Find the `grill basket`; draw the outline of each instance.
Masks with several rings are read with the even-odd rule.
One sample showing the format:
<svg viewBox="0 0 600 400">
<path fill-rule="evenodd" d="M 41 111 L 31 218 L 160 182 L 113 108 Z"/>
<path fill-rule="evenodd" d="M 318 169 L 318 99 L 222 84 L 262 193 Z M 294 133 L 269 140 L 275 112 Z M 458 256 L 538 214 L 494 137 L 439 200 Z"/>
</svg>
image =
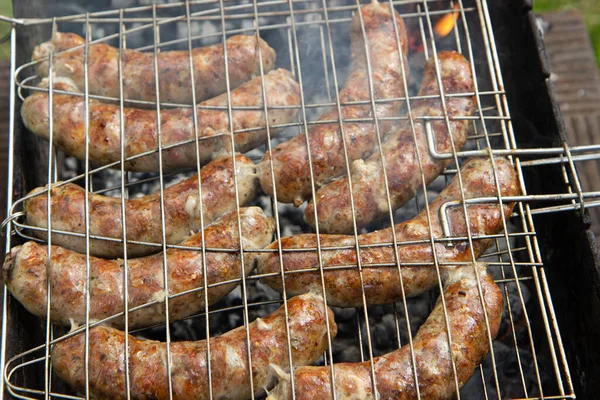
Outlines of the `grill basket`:
<svg viewBox="0 0 600 400">
<path fill-rule="evenodd" d="M 505 310 L 499 338 L 489 345 L 493 349 L 460 393 L 463 398 L 565 399 L 595 393 L 598 387 L 594 356 L 598 347 L 593 333 L 600 327 L 598 260 L 585 209 L 600 205 L 600 192 L 590 192 L 580 186 L 577 170 L 581 164 L 598 160 L 600 145 L 570 146 L 566 141 L 559 109 L 553 100 L 549 74 L 536 21 L 527 4 L 478 0 L 403 0 L 390 2 L 402 15 L 414 40 L 420 44 L 420 54 L 408 58 L 416 72 L 425 59 L 435 58 L 442 49 L 459 50 L 469 61 L 476 80 L 476 114 L 468 120 L 473 125 L 464 149 L 440 157 L 452 157 L 453 163 L 428 189 L 422 188 L 416 199 L 393 214 L 395 223 L 413 217 L 450 181 L 467 157 L 508 157 L 518 172 L 521 195 L 472 200 L 496 203 L 517 201 L 512 217 L 504 222 L 504 233 L 489 236 L 496 244 L 478 261 L 486 261 L 505 297 Z M 53 7 L 37 7 L 34 1 L 15 2 L 15 18 L 1 18 L 11 24 L 11 96 L 6 250 L 27 240 L 35 240 L 21 212 L 25 195 L 30 189 L 58 181 L 76 182 L 90 191 L 125 198 L 162 189 L 182 175 L 128 173 L 117 163 L 112 170 L 72 159 L 23 129 L 19 112 L 21 101 L 39 88 L 30 57 L 34 45 L 47 40 L 54 31 L 72 31 L 86 37 L 85 52 L 94 42 L 154 52 L 195 47 L 220 42 L 234 34 L 258 34 L 278 51 L 278 66 L 293 70 L 302 90 L 303 101 L 298 120 L 286 128 L 282 135 L 248 154 L 257 163 L 266 150 L 291 137 L 304 134 L 325 107 L 335 106 L 337 87 L 348 73 L 349 50 L 349 22 L 360 3 L 347 0 L 248 1 L 201 0 L 178 3 L 144 5 L 112 11 L 84 10 L 88 13 L 49 18 L 45 15 L 55 15 Z M 78 332 L 87 332 L 96 322 L 70 332 L 31 315 L 4 289 L 2 334 L 2 392 L 20 398 L 75 398 L 73 393 L 51 372 L 50 346 Z M 341 332 L 336 339 L 329 338 L 329 346 L 319 363 L 368 360 L 403 345 L 428 315 L 436 295 L 432 293 L 387 306 L 373 306 L 348 310 L 334 309 Z M 170 341 L 211 337 L 265 315 L 285 301 L 261 284 L 257 274 L 239 278 L 240 289 L 227 300 L 206 308 L 203 313 L 183 321 L 129 333 Z M 306 230 L 299 211 L 264 196 L 255 202 L 275 217 L 277 238 Z M 446 15 L 456 15 L 457 21 L 449 35 L 440 39 L 434 31 L 437 22 Z M 408 103 L 418 99 L 409 81 Z M 136 106 L 166 108 L 174 105 L 145 103 Z M 119 101 L 86 93 L 84 98 Z"/>
</svg>

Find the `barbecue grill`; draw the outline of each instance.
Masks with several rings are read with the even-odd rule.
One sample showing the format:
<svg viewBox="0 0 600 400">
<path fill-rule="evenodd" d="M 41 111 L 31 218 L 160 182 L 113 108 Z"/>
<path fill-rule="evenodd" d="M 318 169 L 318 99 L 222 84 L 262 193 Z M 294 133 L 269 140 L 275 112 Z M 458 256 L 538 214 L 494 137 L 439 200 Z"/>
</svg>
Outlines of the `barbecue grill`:
<svg viewBox="0 0 600 400">
<path fill-rule="evenodd" d="M 528 1 L 490 2 L 483 0 L 390 0 L 405 20 L 411 36 L 411 81 L 405 80 L 408 104 L 417 99 L 412 80 L 418 81 L 423 62 L 445 49 L 459 50 L 470 61 L 476 84 L 477 112 L 468 118 L 473 127 L 464 149 L 435 156 L 453 159 L 452 165 L 429 188 L 424 188 L 414 201 L 396 212 L 390 210 L 389 224 L 413 217 L 456 173 L 466 157 L 509 157 L 518 172 L 521 195 L 508 198 L 500 196 L 465 200 L 447 207 L 484 203 L 518 202 L 510 219 L 504 221 L 504 233 L 489 236 L 496 244 L 480 261 L 488 262 L 507 304 L 499 338 L 489 344 L 492 351 L 458 395 L 463 398 L 495 398 L 548 399 L 585 398 L 600 391 L 595 354 L 600 350 L 594 334 L 600 329 L 599 260 L 586 209 L 600 205 L 600 192 L 587 192 L 578 179 L 577 165 L 598 159 L 600 145 L 570 146 L 566 141 L 560 112 L 554 100 L 540 32 Z M 15 2 L 15 18 L 0 18 L 11 24 L 11 103 L 6 250 L 34 237 L 22 214 L 24 195 L 33 188 L 60 180 L 80 183 L 87 191 L 126 197 L 160 190 L 179 176 L 125 172 L 122 147 L 120 164 L 98 167 L 72 159 L 26 131 L 20 122 L 19 107 L 23 98 L 39 89 L 30 56 L 34 46 L 49 39 L 53 31 L 73 31 L 86 37 L 85 53 L 93 43 L 106 43 L 122 49 L 134 48 L 155 53 L 172 49 L 186 49 L 223 41 L 233 33 L 258 34 L 278 51 L 278 65 L 294 71 L 303 93 L 299 117 L 278 138 L 269 136 L 269 144 L 249 153 L 255 161 L 278 142 L 307 131 L 315 122 L 323 107 L 335 106 L 337 92 L 347 72 L 349 23 L 360 2 L 348 0 L 247 1 L 204 0 L 148 5 L 129 1 L 113 2 L 130 8 L 110 9 L 111 4 L 67 2 L 67 11 L 27 0 Z M 20 398 L 78 398 L 89 393 L 74 393 L 51 372 L 50 346 L 102 322 L 93 321 L 70 332 L 29 314 L 4 288 L 0 387 L 5 394 Z M 430 310 L 434 293 L 387 306 L 372 306 L 349 310 L 335 309 L 340 332 L 319 362 L 326 365 L 343 361 L 364 361 L 407 343 Z M 181 322 L 166 321 L 165 325 L 134 332 L 125 325 L 126 332 L 167 341 L 212 337 L 248 322 L 287 301 L 261 284 L 257 274 L 239 278 L 240 289 L 198 315 Z M 275 217 L 277 238 L 310 229 L 300 220 L 301 211 L 263 196 L 255 201 Z M 131 106 L 161 109 L 181 105 L 110 98 L 89 94 L 87 85 L 82 95 L 87 102 L 95 98 Z M 442 37 L 436 28 L 441 19 L 453 21 L 448 34 Z M 457 238 L 446 237 L 439 240 L 450 247 Z M 86 222 L 86 234 L 72 234 L 94 239 Z M 324 249 L 319 245 L 313 250 L 320 254 Z M 409 119 L 406 113 L 393 119 Z M 374 107 L 377 99 L 367 103 Z"/>
</svg>

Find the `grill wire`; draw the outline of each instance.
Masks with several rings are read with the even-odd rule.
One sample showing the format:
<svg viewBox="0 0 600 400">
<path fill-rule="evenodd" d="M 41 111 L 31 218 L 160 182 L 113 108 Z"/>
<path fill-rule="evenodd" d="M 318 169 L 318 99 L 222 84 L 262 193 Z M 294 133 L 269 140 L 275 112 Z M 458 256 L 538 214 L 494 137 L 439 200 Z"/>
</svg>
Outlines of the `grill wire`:
<svg viewBox="0 0 600 400">
<path fill-rule="evenodd" d="M 437 58 L 437 46 L 433 26 L 438 18 L 451 12 L 459 12 L 458 24 L 444 41 L 445 46 L 461 52 L 470 62 L 475 79 L 476 115 L 469 118 L 473 128 L 464 149 L 433 156 L 452 159 L 453 163 L 434 184 L 422 191 L 415 201 L 402 208 L 404 215 L 389 209 L 391 222 L 409 218 L 429 204 L 431 186 L 442 188 L 457 172 L 456 165 L 473 156 L 492 157 L 508 156 L 517 170 L 521 196 L 463 200 L 458 204 L 517 202 L 512 217 L 504 222 L 504 233 L 489 236 L 496 244 L 481 260 L 487 262 L 504 294 L 506 305 L 504 323 L 508 325 L 501 341 L 515 361 L 510 379 L 501 370 L 506 367 L 498 343 L 489 341 L 491 352 L 466 386 L 477 390 L 484 398 L 575 398 L 569 370 L 550 296 L 532 217 L 536 214 L 583 209 L 600 205 L 600 192 L 584 192 L 577 177 L 576 163 L 599 159 L 600 145 L 518 149 L 512 125 L 486 0 L 405 0 L 388 3 L 395 6 L 422 42 L 425 58 Z M 10 250 L 17 236 L 25 240 L 39 240 L 27 231 L 47 229 L 26 225 L 21 211 L 25 195 L 13 201 L 12 180 L 16 97 L 23 98 L 37 90 L 37 77 L 30 74 L 34 62 L 16 67 L 16 38 L 26 26 L 43 25 L 77 27 L 86 37 L 84 50 L 86 57 L 91 43 L 110 43 L 119 47 L 119 66 L 122 61 L 122 50 L 140 41 L 140 35 L 151 40 L 138 49 L 155 53 L 156 102 L 126 100 L 89 94 L 86 64 L 84 93 L 68 93 L 84 97 L 86 104 L 86 133 L 89 126 L 88 108 L 90 99 L 118 102 L 121 110 L 120 128 L 123 133 L 123 108 L 127 106 L 162 108 L 193 106 L 159 103 L 156 53 L 173 48 L 191 49 L 201 44 L 221 41 L 233 34 L 277 33 L 281 39 L 278 61 L 294 72 L 301 87 L 302 104 L 297 122 L 286 125 L 281 137 L 271 138 L 272 126 L 267 126 L 268 144 L 249 154 L 255 162 L 275 144 L 299 134 L 304 136 L 324 107 L 336 106 L 336 94 L 345 74 L 343 62 L 333 52 L 359 5 L 358 1 L 301 0 L 252 2 L 205 0 L 147 6 L 48 19 L 3 19 L 13 23 L 11 34 L 11 76 L 16 83 L 11 90 L 11 117 L 7 233 L 6 248 Z M 10 327 L 7 318 L 8 293 L 5 286 L 2 328 L 2 388 L 19 398 L 80 398 L 63 391 L 53 378 L 49 354 L 53 344 L 84 331 L 87 357 L 90 328 L 106 321 L 89 321 L 89 291 L 85 325 L 66 333 L 50 323 L 50 298 L 45 323 L 45 344 L 27 344 L 28 349 L 20 354 L 7 354 L 6 343 Z M 359 351 L 356 359 L 346 360 L 336 348 L 334 339 L 328 336 L 328 349 L 319 362 L 328 365 L 341 361 L 365 361 L 381 354 L 375 345 L 378 335 L 373 324 L 387 311 L 393 316 L 394 340 L 388 340 L 388 351 L 409 343 L 414 332 L 426 316 L 434 296 L 430 295 L 385 306 L 362 307 L 353 311 L 335 309 L 341 335 L 352 335 Z M 83 173 L 69 172 L 49 138 L 47 181 L 85 182 L 87 204 L 87 191 L 121 196 L 123 239 L 101 238 L 108 241 L 126 241 L 125 199 L 138 193 L 157 189 L 162 194 L 166 185 L 179 177 L 165 174 L 153 175 L 125 172 L 123 162 L 151 153 L 125 158 L 121 139 L 121 161 L 95 169 L 87 160 L 78 166 Z M 239 279 L 239 302 L 205 307 L 204 312 L 189 319 L 195 327 L 203 325 L 204 331 L 195 333 L 207 339 L 227 330 L 213 324 L 224 317 L 247 326 L 254 318 L 282 304 L 287 307 L 286 295 L 255 296 L 261 276 L 255 273 Z M 567 191 L 561 194 L 529 195 L 522 175 L 526 169 L 549 164 L 559 164 Z M 277 239 L 297 232 L 297 211 L 264 197 L 258 201 L 275 218 Z M 140 307 L 128 309 L 110 319 L 125 315 L 125 332 L 151 336 L 160 330 L 169 349 L 176 324 L 170 324 L 168 311 L 165 325 L 143 330 L 129 330 L 127 314 Z M 18 386 L 15 377 L 42 365 L 45 370 L 43 387 Z M 89 240 L 100 238 L 90 234 L 87 216 L 85 234 L 52 230 L 49 206 L 47 231 L 82 237 L 86 240 L 86 275 L 89 281 Z M 316 64 L 305 55 L 302 40 L 307 36 L 317 38 L 318 60 Z M 186 37 L 162 41 L 161 33 L 172 24 L 185 27 Z M 165 212 L 162 212 L 163 242 L 160 246 L 164 255 L 164 279 L 167 283 L 166 249 L 184 247 L 165 244 Z M 197 33 L 193 26 L 208 22 L 219 26 L 218 31 Z M 420 97 L 407 94 L 404 100 L 408 105 Z M 207 251 L 217 250 L 201 247 L 204 266 Z M 164 306 L 168 310 L 169 299 L 186 293 L 165 297 Z M 100 27 L 111 34 L 94 36 Z M 377 100 L 356 103 L 374 107 Z M 247 350 L 250 355 L 250 335 L 246 329 Z M 52 86 L 52 53 L 48 75 Z M 531 323 L 533 318 L 543 321 L 538 328 Z M 122 71 L 119 69 L 120 90 L 123 94 Z M 476 39 L 484 44 L 481 49 L 472 45 Z M 468 398 L 465 387 L 457 396 Z M 318 241 L 316 252 L 321 256 L 323 249 Z M 157 148 L 159 160 L 166 148 Z M 310 82 L 314 79 L 325 84 L 321 87 Z M 199 122 L 193 112 L 195 133 Z M 389 119 L 405 120 L 410 118 L 405 115 Z M 203 292 L 207 304 L 207 291 L 200 288 L 195 292 Z M 127 251 L 123 256 L 127 276 Z M 234 109 L 229 101 L 229 120 Z M 431 245 L 448 238 L 430 240 Z M 281 261 L 285 248 L 277 251 Z M 265 115 L 271 109 L 263 102 Z M 404 78 L 404 85 L 410 89 L 411 83 Z M 357 330 L 351 332 L 342 327 L 352 327 Z M 50 122 L 54 110 L 49 106 Z M 440 268 L 437 260 L 431 267 Z M 287 340 L 289 355 L 292 344 Z M 210 387 L 210 356 L 208 366 Z"/>
</svg>

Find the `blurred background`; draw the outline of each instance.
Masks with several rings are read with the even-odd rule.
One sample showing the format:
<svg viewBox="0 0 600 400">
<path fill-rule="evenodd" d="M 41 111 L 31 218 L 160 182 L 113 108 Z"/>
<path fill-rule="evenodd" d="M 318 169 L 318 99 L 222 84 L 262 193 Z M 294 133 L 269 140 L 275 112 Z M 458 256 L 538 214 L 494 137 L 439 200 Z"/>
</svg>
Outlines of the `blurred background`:
<svg viewBox="0 0 600 400">
<path fill-rule="evenodd" d="M 0 0 L 0 15 L 8 16 L 12 16 L 12 0 Z M 0 47 L 0 59 L 7 59 L 9 56 L 9 42 L 4 42 Z M 8 33 L 9 29 L 9 25 L 5 23 L 0 23 L 0 37 L 4 37 Z"/>
<path fill-rule="evenodd" d="M 580 11 L 590 35 L 594 49 L 597 63 L 600 67 L 600 1 L 596 0 L 533 0 L 534 10 L 539 13 L 569 9 L 574 9 Z"/>
</svg>

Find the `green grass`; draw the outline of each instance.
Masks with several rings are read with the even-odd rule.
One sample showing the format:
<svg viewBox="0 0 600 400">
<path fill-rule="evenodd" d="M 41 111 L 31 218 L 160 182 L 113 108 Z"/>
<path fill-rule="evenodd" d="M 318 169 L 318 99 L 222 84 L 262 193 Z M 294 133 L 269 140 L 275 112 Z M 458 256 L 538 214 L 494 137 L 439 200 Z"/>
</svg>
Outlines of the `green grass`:
<svg viewBox="0 0 600 400">
<path fill-rule="evenodd" d="M 568 8 L 574 8 L 580 11 L 584 17 L 592 42 L 599 67 L 600 65 L 600 0 L 534 0 L 534 11 L 537 12 L 551 11 Z"/>
<path fill-rule="evenodd" d="M 11 0 L 0 0 L 0 15 L 8 16 L 12 16 L 12 4 Z M 10 57 L 10 41 L 6 41 L 6 42 L 0 45 L 0 59 L 6 59 Z M 10 30 L 10 25 L 5 22 L 0 22 L 0 38 L 4 37 Z"/>
</svg>

